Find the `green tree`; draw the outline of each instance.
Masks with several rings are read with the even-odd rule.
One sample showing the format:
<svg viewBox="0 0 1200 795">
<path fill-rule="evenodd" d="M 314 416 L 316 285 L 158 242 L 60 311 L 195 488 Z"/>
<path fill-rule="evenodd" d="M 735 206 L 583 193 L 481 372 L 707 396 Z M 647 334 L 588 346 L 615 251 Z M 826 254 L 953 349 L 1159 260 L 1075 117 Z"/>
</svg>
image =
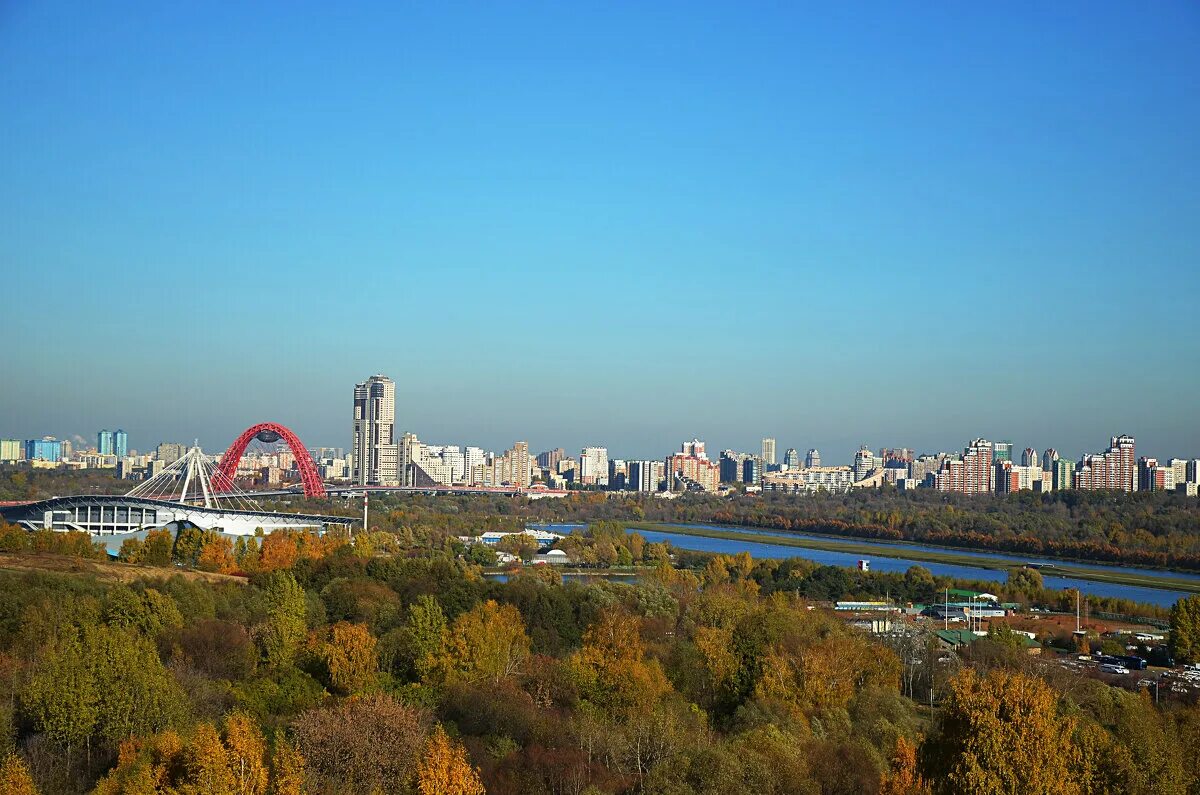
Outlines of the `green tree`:
<svg viewBox="0 0 1200 795">
<path fill-rule="evenodd" d="M 153 566 L 169 566 L 172 560 L 173 540 L 170 532 L 164 529 L 156 529 L 148 532 L 143 545 L 141 562 Z"/>
<path fill-rule="evenodd" d="M 65 748 L 69 760 L 73 747 L 86 743 L 95 732 L 100 717 L 97 684 L 92 665 L 78 640 L 73 638 L 57 647 L 49 649 L 37 666 L 22 695 L 23 706 L 37 729 Z"/>
<path fill-rule="evenodd" d="M 1033 594 L 1043 589 L 1043 578 L 1041 573 L 1036 569 L 1028 567 L 1016 567 L 1008 570 L 1007 585 L 1026 594 Z"/>
<path fill-rule="evenodd" d="M 267 618 L 259 628 L 258 636 L 266 661 L 276 668 L 291 665 L 307 633 L 305 592 L 290 572 L 274 572 L 269 577 L 264 588 L 267 607 Z"/>
</svg>

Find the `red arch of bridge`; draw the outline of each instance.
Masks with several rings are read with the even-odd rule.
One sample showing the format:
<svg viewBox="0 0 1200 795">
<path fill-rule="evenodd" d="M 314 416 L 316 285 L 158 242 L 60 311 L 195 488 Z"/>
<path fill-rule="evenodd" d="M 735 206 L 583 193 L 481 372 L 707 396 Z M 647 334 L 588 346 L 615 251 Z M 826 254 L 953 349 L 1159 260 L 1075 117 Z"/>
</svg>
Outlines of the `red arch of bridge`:
<svg viewBox="0 0 1200 795">
<path fill-rule="evenodd" d="M 326 497 L 326 490 L 310 454 L 298 437 L 288 427 L 275 423 L 262 423 L 253 426 L 244 431 L 225 452 L 216 471 L 213 475 L 211 485 L 214 492 L 226 492 L 232 490 L 239 463 L 250 441 L 260 432 L 268 430 L 277 433 L 288 445 L 295 457 L 297 466 L 301 475 L 304 495 L 308 497 Z"/>
</svg>

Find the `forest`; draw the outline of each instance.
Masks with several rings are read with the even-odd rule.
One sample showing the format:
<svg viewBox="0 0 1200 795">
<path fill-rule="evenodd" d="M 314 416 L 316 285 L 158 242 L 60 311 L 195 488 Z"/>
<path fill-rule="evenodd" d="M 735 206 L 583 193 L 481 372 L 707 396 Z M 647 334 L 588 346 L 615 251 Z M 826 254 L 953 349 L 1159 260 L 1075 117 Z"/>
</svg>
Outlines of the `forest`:
<svg viewBox="0 0 1200 795">
<path fill-rule="evenodd" d="M 1162 492 L 1065 491 L 1045 493 L 1023 492 L 1007 495 L 956 495 L 925 489 L 907 492 L 886 488 L 857 490 L 847 494 L 786 495 L 733 493 L 729 497 L 692 492 L 671 500 L 636 494 L 580 491 L 564 499 L 526 500 L 506 496 L 464 495 L 447 496 L 393 495 L 371 498 L 382 511 L 372 516 L 372 527 L 429 535 L 460 534 L 476 529 L 514 529 L 529 521 L 557 522 L 615 520 L 722 524 L 861 538 L 918 542 L 955 548 L 1056 557 L 1061 559 L 1200 571 L 1200 503 L 1197 498 Z M 9 470 L 0 471 L 0 500 L 41 499 L 55 494 L 128 491 L 129 483 L 94 470 L 77 472 Z M 267 504 L 284 509 L 358 515 L 361 505 L 341 499 L 307 500 L 298 497 Z"/>
<path fill-rule="evenodd" d="M 11 531 L 0 533 L 6 553 L 0 584 L 0 791 L 15 793 L 423 793 L 598 795 L 604 793 L 1181 793 L 1199 791 L 1200 706 L 1176 699 L 1156 706 L 1151 699 L 1041 662 L 1001 630 L 961 656 L 941 650 L 928 634 L 876 640 L 816 603 L 876 586 L 848 571 L 799 561 L 755 561 L 746 556 L 677 556 L 674 565 L 656 548 L 610 524 L 577 533 L 575 544 L 618 545 L 647 569 L 631 584 L 564 578 L 546 565 L 515 568 L 503 582 L 488 578 L 447 539 L 435 546 L 419 529 L 410 543 L 384 530 L 354 538 L 273 533 L 255 554 L 197 531 L 155 536 L 125 550 L 126 563 L 97 562 L 77 571 L 14 570 L 13 562 L 88 557 L 87 541 L 61 533 L 34 534 L 22 546 Z M 918 593 L 941 585 L 916 567 L 887 585 Z"/>
</svg>

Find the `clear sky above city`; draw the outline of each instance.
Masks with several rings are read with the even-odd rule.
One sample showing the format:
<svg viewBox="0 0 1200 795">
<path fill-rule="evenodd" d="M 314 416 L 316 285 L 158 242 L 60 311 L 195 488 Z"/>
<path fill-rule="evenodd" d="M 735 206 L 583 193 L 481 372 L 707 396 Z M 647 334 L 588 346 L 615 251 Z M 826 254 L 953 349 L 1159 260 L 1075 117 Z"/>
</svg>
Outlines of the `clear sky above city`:
<svg viewBox="0 0 1200 795">
<path fill-rule="evenodd" d="M 380 371 L 397 380 L 397 425 L 428 441 L 502 447 L 526 438 L 534 450 L 605 443 L 616 455 L 658 457 L 697 434 L 713 448 L 756 449 L 762 435 L 845 462 L 859 444 L 954 450 L 976 435 L 1077 455 L 1127 431 L 1150 456 L 1200 456 L 1196 396 L 1200 391 L 1200 5 L 1193 3 L 931 3 L 71 3 L 11 1 L 0 4 L 0 254 L 7 337 L 1 349 L 0 437 L 85 436 L 120 425 L 136 448 L 192 438 L 217 451 L 254 421 L 289 423 L 309 445 L 349 446 L 352 384 Z"/>
</svg>

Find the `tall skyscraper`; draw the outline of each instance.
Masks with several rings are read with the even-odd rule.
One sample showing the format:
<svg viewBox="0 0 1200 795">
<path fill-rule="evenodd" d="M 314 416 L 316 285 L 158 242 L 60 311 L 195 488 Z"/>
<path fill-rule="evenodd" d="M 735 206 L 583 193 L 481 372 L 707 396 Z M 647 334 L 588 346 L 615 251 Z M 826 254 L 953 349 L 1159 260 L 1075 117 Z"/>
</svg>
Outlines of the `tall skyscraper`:
<svg viewBox="0 0 1200 795">
<path fill-rule="evenodd" d="M 1053 472 L 1055 467 L 1055 463 L 1060 457 L 1058 452 L 1052 448 L 1048 448 L 1044 453 L 1042 457 L 1042 467 L 1045 472 Z"/>
<path fill-rule="evenodd" d="M 785 453 L 784 463 L 785 469 L 791 470 L 800 469 L 800 459 L 798 451 L 794 448 L 789 448 Z"/>
<path fill-rule="evenodd" d="M 112 431 L 106 429 L 98 432 L 97 437 L 97 452 L 101 455 L 113 455 L 114 440 Z"/>
<path fill-rule="evenodd" d="M 1103 453 L 1085 455 L 1075 471 L 1075 487 L 1079 489 L 1100 490 L 1134 491 L 1137 486 L 1137 462 L 1135 456 L 1135 438 L 1125 435 L 1110 438 L 1110 449 Z"/>
<path fill-rule="evenodd" d="M 114 441 L 113 452 L 119 458 L 125 458 L 128 454 L 128 434 L 122 429 L 118 429 L 113 436 Z"/>
<path fill-rule="evenodd" d="M 1013 445 L 1011 441 L 1000 441 L 992 444 L 993 458 L 994 461 L 1012 461 L 1012 451 Z"/>
<path fill-rule="evenodd" d="M 773 438 L 763 438 L 761 446 L 761 457 L 767 466 L 774 466 L 776 463 L 776 440 Z"/>
<path fill-rule="evenodd" d="M 1036 466 L 1040 466 L 1038 452 L 1032 448 L 1025 448 L 1022 453 L 1021 460 L 1021 466 L 1025 467 Z"/>
<path fill-rule="evenodd" d="M 821 466 L 821 457 L 819 451 L 816 449 L 809 449 L 806 456 L 805 464 L 806 468 L 813 468 Z"/>
<path fill-rule="evenodd" d="M 388 377 L 376 374 L 364 382 L 357 384 L 354 391 L 353 440 L 353 466 L 352 479 L 360 485 L 399 485 L 398 450 L 394 438 L 395 412 L 395 383 Z"/>
</svg>

